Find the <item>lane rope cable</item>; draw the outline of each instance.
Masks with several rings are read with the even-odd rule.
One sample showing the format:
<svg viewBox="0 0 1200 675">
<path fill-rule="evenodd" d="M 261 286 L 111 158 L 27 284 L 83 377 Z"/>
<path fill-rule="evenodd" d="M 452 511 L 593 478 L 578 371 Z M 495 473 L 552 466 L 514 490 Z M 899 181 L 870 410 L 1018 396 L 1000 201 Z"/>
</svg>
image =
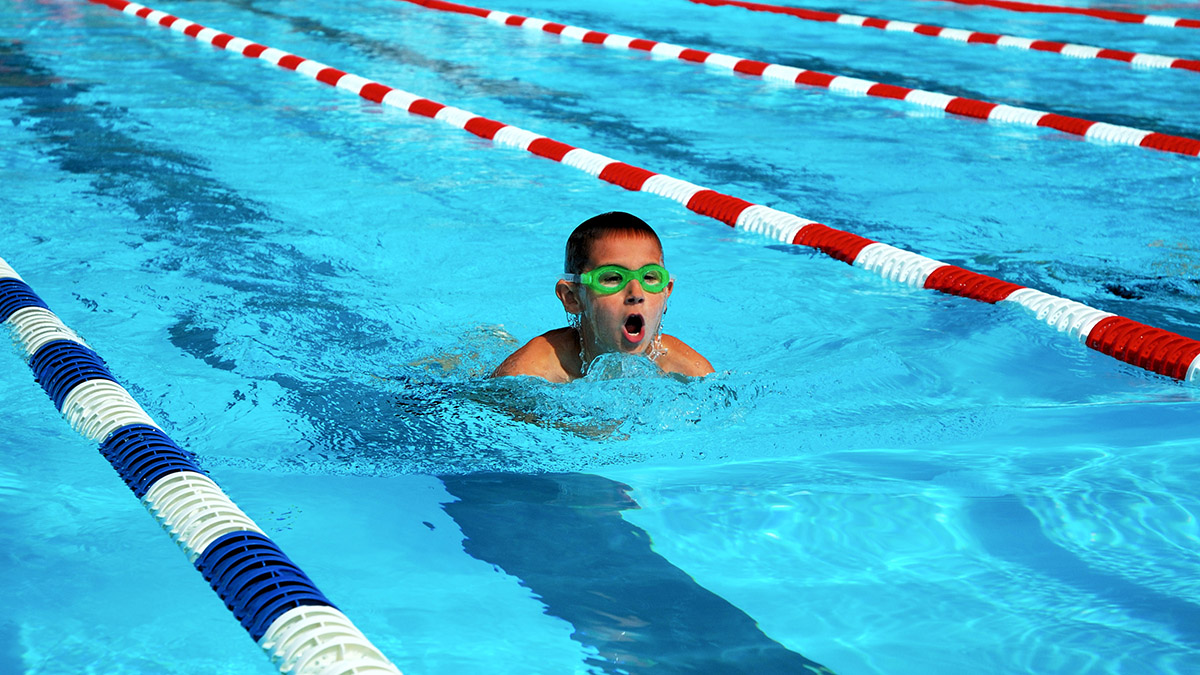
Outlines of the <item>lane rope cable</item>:
<svg viewBox="0 0 1200 675">
<path fill-rule="evenodd" d="M 568 40 L 618 49 L 648 52 L 656 56 L 714 66 L 745 75 L 775 81 L 823 88 L 846 95 L 894 99 L 913 105 L 941 110 L 953 115 L 993 122 L 1054 129 L 1095 142 L 1142 147 L 1190 156 L 1200 156 L 1200 140 L 1013 106 L 882 83 L 852 77 L 823 73 L 680 46 L 663 42 L 614 34 L 440 0 L 398 0 L 432 10 L 476 16 L 497 24 L 558 35 Z"/>
<path fill-rule="evenodd" d="M 1080 15 L 1120 23 L 1142 24 L 1170 28 L 1200 28 L 1200 19 L 1193 19 L 1156 15 L 1150 15 L 1113 10 L 1064 6 L 1006 0 L 940 0 L 957 4 L 986 7 L 1024 13 L 1048 13 Z"/>
<path fill-rule="evenodd" d="M 625 189 L 650 193 L 676 201 L 695 213 L 787 243 L 814 248 L 829 256 L 893 281 L 988 303 L 1010 302 L 1028 310 L 1036 319 L 1098 351 L 1141 368 L 1186 381 L 1200 380 L 1200 341 L 1107 312 L 1071 300 L 980 274 L 787 213 L 641 168 L 451 106 L 445 105 L 308 59 L 206 27 L 126 0 L 90 0 L 225 50 L 261 60 L 355 94 L 370 101 L 441 121 L 503 146 L 514 147 L 566 165 Z"/>
<path fill-rule="evenodd" d="M 74 430 L 90 440 L 100 442 L 100 450 L 141 503 L 171 537 L 281 673 L 292 675 L 395 675 L 400 672 L 231 499 L 196 463 L 194 455 L 178 446 L 119 383 L 100 356 L 58 318 L 7 262 L 0 258 L 0 321 L 8 327 L 42 388 Z"/>
<path fill-rule="evenodd" d="M 951 40 L 958 42 L 1055 53 L 1078 59 L 1105 59 L 1128 63 L 1137 68 L 1158 69 L 1172 68 L 1200 72 L 1200 60 L 1135 52 L 1077 44 L 974 31 L 849 14 L 737 0 L 688 0 L 695 4 L 714 7 L 731 6 L 753 11 L 787 15 L 804 20 L 877 29 L 892 32 L 905 32 Z"/>
</svg>

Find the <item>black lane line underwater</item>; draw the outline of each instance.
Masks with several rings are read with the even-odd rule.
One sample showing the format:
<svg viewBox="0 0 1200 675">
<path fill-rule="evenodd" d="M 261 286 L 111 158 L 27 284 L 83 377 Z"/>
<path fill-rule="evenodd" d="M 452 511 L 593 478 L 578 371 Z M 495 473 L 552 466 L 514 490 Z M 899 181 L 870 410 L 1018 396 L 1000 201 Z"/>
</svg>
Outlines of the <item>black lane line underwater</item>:
<svg viewBox="0 0 1200 675">
<path fill-rule="evenodd" d="M 533 475 L 504 473 L 482 473 L 441 477 L 448 492 L 459 499 L 442 507 L 463 530 L 465 552 L 512 575 L 541 599 L 548 614 L 569 621 L 575 629 L 571 638 L 597 651 L 601 658 L 588 658 L 588 664 L 613 675 L 645 672 L 659 674 L 829 674 L 833 671 L 789 650 L 763 633 L 749 615 L 707 589 L 652 550 L 649 534 L 623 519 L 620 511 L 638 508 L 625 485 L 596 475 L 571 473 Z"/>
</svg>

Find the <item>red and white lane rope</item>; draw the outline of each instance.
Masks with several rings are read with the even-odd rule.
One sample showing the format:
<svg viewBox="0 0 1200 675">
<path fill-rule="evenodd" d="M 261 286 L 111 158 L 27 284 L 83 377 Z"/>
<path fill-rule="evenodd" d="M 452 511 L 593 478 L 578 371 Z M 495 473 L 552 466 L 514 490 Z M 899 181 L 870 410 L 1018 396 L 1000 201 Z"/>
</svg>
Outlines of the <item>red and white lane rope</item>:
<svg viewBox="0 0 1200 675">
<path fill-rule="evenodd" d="M 1173 68 L 1200 72 L 1200 60 L 1134 52 L 1069 43 L 973 31 L 878 18 L 738 0 L 688 0 L 692 3 L 709 6 L 731 6 L 754 11 L 787 15 L 804 20 L 879 29 L 886 31 L 912 33 L 972 44 L 993 45 L 1001 47 L 1048 52 L 1081 59 L 1105 59 L 1125 62 L 1141 68 Z"/>
<path fill-rule="evenodd" d="M 647 192 L 676 201 L 692 211 L 734 227 L 765 235 L 786 243 L 807 246 L 891 280 L 989 303 L 1006 302 L 1023 307 L 1039 320 L 1054 327 L 1091 348 L 1147 370 L 1190 382 L 1200 379 L 1200 341 L 1140 323 L 1066 299 L 966 270 L 787 213 L 641 168 L 456 108 L 417 96 L 305 58 L 227 34 L 126 0 L 91 0 L 218 47 L 307 75 L 313 79 L 355 93 L 363 98 L 447 123 L 500 145 L 518 148 L 572 167 L 629 190 Z"/>
<path fill-rule="evenodd" d="M 498 24 L 555 34 L 567 39 L 613 48 L 648 52 L 663 57 L 711 65 L 746 75 L 771 80 L 819 87 L 846 94 L 901 100 L 914 105 L 942 110 L 951 114 L 995 122 L 1050 128 L 1097 142 L 1144 147 L 1191 156 L 1200 156 L 1200 140 L 1039 111 L 861 79 L 806 70 L 645 39 L 613 34 L 440 0 L 399 0 L 434 10 L 476 16 Z"/>
<path fill-rule="evenodd" d="M 1142 24 L 1173 28 L 1200 28 L 1200 19 L 1190 19 L 1158 15 L 1150 15 L 1112 10 L 1063 6 L 1007 0 L 941 0 L 946 2 L 974 6 L 983 6 L 1017 12 L 1032 13 L 1048 13 L 1081 15 L 1104 20 L 1123 23 Z"/>
</svg>

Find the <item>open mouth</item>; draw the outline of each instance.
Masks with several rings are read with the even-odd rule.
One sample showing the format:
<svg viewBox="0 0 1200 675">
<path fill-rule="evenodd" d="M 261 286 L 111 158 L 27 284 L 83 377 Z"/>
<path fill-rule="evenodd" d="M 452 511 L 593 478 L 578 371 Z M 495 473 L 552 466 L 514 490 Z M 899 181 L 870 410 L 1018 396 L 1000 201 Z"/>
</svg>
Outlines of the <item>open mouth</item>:
<svg viewBox="0 0 1200 675">
<path fill-rule="evenodd" d="M 623 331 L 626 339 L 634 343 L 642 341 L 645 325 L 645 319 L 639 314 L 632 314 L 627 317 L 623 325 Z"/>
</svg>

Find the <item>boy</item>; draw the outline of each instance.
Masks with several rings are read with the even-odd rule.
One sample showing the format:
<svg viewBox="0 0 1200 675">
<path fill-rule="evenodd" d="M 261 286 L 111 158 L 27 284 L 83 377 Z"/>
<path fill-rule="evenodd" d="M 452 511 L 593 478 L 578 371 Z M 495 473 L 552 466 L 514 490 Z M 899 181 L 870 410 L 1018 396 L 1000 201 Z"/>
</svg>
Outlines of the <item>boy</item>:
<svg viewBox="0 0 1200 675">
<path fill-rule="evenodd" d="M 609 212 L 591 218 L 579 225 L 567 240 L 565 267 L 567 274 L 556 283 L 555 292 L 571 319 L 571 325 L 538 336 L 512 354 L 494 370 L 491 376 L 528 375 L 540 377 L 552 382 L 566 382 L 583 377 L 590 362 L 602 353 L 615 352 L 644 355 L 666 372 L 701 377 L 714 371 L 707 360 L 677 338 L 659 333 L 660 323 L 674 284 L 664 267 L 661 243 L 652 228 L 638 217 L 623 212 Z"/>
</svg>

